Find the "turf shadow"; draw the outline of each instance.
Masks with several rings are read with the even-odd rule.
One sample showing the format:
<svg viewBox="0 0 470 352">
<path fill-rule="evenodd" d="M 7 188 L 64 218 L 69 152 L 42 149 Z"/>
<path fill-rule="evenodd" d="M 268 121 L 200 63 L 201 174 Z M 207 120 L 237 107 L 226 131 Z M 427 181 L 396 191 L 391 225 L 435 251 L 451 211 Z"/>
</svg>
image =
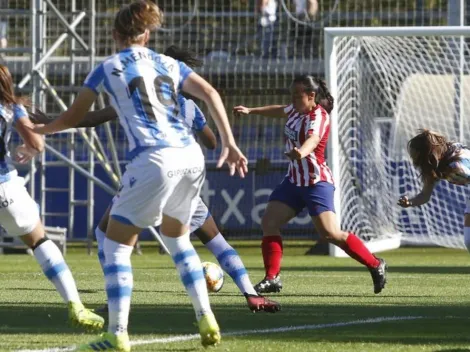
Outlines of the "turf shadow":
<svg viewBox="0 0 470 352">
<path fill-rule="evenodd" d="M 470 307 L 465 304 L 432 306 L 404 305 L 382 305 L 360 304 L 356 305 L 316 304 L 306 305 L 293 302 L 284 304 L 282 311 L 276 314 L 261 313 L 252 314 L 240 299 L 240 304 L 213 304 L 213 308 L 223 331 L 233 331 L 263 329 L 316 324 L 332 324 L 380 317 L 419 316 L 432 317 L 426 319 L 331 327 L 313 331 L 303 330 L 288 332 L 278 332 L 269 334 L 269 339 L 282 341 L 337 342 L 364 342 L 418 345 L 440 344 L 444 347 L 448 344 L 470 344 L 470 339 L 467 334 L 468 316 L 470 316 Z M 48 304 L 36 305 L 7 304 L 3 302 L 0 306 L 0 316 L 2 320 L 0 327 L 0 334 L 32 334 L 81 333 L 81 330 L 66 325 L 67 313 L 65 306 Z M 193 309 L 186 300 L 174 305 L 148 305 L 136 304 L 131 307 L 130 326 L 130 334 L 138 339 L 140 335 L 156 335 L 167 336 L 197 333 Z M 247 336 L 237 336 L 236 339 L 266 340 L 267 334 L 254 334 Z"/>
</svg>

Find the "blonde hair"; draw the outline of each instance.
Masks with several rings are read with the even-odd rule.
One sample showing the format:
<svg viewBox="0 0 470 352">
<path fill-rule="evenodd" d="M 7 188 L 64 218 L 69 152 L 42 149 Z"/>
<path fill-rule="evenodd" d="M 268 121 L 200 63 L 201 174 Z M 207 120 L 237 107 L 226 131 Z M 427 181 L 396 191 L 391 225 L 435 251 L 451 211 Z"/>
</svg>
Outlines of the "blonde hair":
<svg viewBox="0 0 470 352">
<path fill-rule="evenodd" d="M 138 41 L 140 36 L 147 30 L 151 31 L 161 26 L 163 22 L 163 14 L 159 7 L 154 3 L 147 0 L 138 0 L 126 5 L 122 6 L 116 15 L 114 23 L 114 28 L 120 39 L 124 43 L 130 45 Z"/>
</svg>

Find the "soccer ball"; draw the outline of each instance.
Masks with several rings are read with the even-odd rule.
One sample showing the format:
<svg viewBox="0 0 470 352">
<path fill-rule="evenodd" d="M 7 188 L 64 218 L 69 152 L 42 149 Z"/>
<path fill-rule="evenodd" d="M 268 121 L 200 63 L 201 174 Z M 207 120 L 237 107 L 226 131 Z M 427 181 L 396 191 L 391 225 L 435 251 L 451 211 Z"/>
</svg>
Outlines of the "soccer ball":
<svg viewBox="0 0 470 352">
<path fill-rule="evenodd" d="M 224 273 L 220 266 L 214 263 L 210 262 L 203 262 L 202 265 L 208 291 L 211 292 L 219 292 L 224 284 Z"/>
</svg>

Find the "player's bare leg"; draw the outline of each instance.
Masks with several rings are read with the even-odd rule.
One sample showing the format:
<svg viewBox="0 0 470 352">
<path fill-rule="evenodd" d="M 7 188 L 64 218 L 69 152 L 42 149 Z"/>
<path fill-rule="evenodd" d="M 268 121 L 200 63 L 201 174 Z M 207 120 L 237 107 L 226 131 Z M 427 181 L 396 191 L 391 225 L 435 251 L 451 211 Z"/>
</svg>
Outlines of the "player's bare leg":
<svg viewBox="0 0 470 352">
<path fill-rule="evenodd" d="M 259 295 L 254 288 L 250 280 L 245 267 L 240 257 L 237 252 L 225 239 L 220 232 L 212 216 L 209 216 L 201 227 L 194 232 L 202 242 L 214 255 L 217 259 L 223 270 L 229 274 L 241 292 L 246 298 L 249 309 L 254 312 L 263 311 L 274 313 L 280 310 L 280 304 L 276 302 Z"/>
<path fill-rule="evenodd" d="M 367 267 L 371 274 L 374 285 L 374 293 L 380 293 L 385 286 L 387 279 L 386 280 L 387 264 L 383 259 L 375 257 L 366 247 L 360 239 L 352 233 L 348 233 L 341 230 L 338 224 L 335 213 L 331 211 L 326 211 L 321 213 L 317 216 L 313 216 L 312 219 L 314 225 L 321 237 L 343 249 L 349 256 Z"/>
</svg>

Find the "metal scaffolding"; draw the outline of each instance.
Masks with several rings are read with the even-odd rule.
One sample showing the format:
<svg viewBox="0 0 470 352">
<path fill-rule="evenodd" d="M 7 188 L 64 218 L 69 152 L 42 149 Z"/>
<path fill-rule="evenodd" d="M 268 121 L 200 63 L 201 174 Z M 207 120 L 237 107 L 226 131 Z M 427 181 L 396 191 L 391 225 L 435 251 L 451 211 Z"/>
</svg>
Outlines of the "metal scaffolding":
<svg viewBox="0 0 470 352">
<path fill-rule="evenodd" d="M 64 217 L 68 219 L 67 237 L 73 238 L 76 207 L 86 207 L 87 219 L 86 229 L 87 233 L 88 254 L 92 251 L 94 236 L 94 212 L 95 184 L 111 195 L 116 194 L 122 174 L 111 125 L 107 123 L 104 127 L 106 138 L 107 150 L 94 129 L 71 129 L 66 132 L 67 147 L 65 151 L 56 149 L 53 144 L 58 135 L 46 137 L 46 154 L 42 152 L 38 165 L 35 160 L 30 163 L 29 171 L 25 178 L 29 185 L 30 193 L 35 199 L 39 191 L 40 216 L 44 224 L 48 224 L 48 217 Z M 69 104 L 73 102 L 75 95 L 74 85 L 82 83 L 76 81 L 78 63 L 83 64 L 83 58 L 88 58 L 89 71 L 95 66 L 96 60 L 95 50 L 96 38 L 96 0 L 88 0 L 86 9 L 77 9 L 77 0 L 70 0 L 70 13 L 65 14 L 50 0 L 30 0 L 30 10 L 5 10 L 9 13 L 26 15 L 30 15 L 30 48 L 0 49 L 0 53 L 4 52 L 30 55 L 30 69 L 22 78 L 17 88 L 31 94 L 32 106 L 38 107 L 43 111 L 47 111 L 47 97 L 51 97 L 55 104 L 63 113 L 67 108 L 67 104 L 59 95 L 57 90 L 48 79 L 47 64 L 53 55 L 68 41 L 69 45 L 69 93 L 70 91 Z M 52 187 L 46 185 L 46 169 L 55 167 L 68 167 L 68 188 Z M 68 193 L 68 210 L 63 212 L 51 212 L 46 209 L 47 197 L 54 192 Z M 87 195 L 85 200 L 77 200 L 75 190 L 75 171 L 87 178 Z M 60 34 L 48 47 L 47 27 L 52 18 L 56 20 L 63 26 Z M 78 162 L 75 149 L 78 142 L 86 144 L 88 156 L 86 163 Z M 95 164 L 97 160 L 113 184 L 109 186 L 95 175 Z M 78 34 L 77 27 L 86 20 L 88 21 L 88 34 L 87 38 Z M 148 228 L 166 252 L 168 252 L 154 228 Z M 101 95 L 97 101 L 100 108 L 105 106 Z M 36 189 L 36 175 L 39 171 L 39 190 Z M 47 155 L 52 155 L 57 160 L 48 160 Z M 72 17 L 71 22 L 67 21 L 67 17 Z M 110 160 L 106 151 L 111 155 Z"/>
<path fill-rule="evenodd" d="M 35 175 L 39 170 L 39 200 L 42 220 L 46 225 L 50 216 L 68 218 L 68 231 L 69 237 L 73 237 L 73 227 L 75 219 L 75 211 L 77 206 L 86 207 L 87 217 L 87 226 L 88 252 L 92 250 L 94 219 L 93 215 L 94 205 L 94 190 L 95 184 L 111 194 L 115 194 L 119 184 L 120 174 L 120 167 L 117 158 L 113 158 L 113 164 L 107 159 L 103 145 L 98 139 L 94 129 L 75 129 L 67 131 L 67 149 L 66 153 L 56 150 L 51 144 L 55 136 L 46 137 L 46 150 L 59 160 L 53 161 L 47 160 L 45 152 L 41 155 L 38 170 L 34 161 L 30 165 L 30 170 L 28 176 L 30 193 L 33 197 L 37 194 L 35 179 Z M 70 68 L 69 79 L 71 88 L 76 84 L 76 59 L 78 54 L 89 58 L 89 68 L 95 67 L 95 27 L 96 23 L 95 0 L 88 0 L 88 10 L 77 10 L 76 0 L 71 0 L 71 12 L 74 20 L 69 23 L 66 18 L 51 0 L 31 0 L 30 6 L 31 35 L 30 58 L 31 69 L 22 79 L 18 85 L 19 90 L 26 89 L 28 83 L 33 105 L 46 111 L 46 99 L 47 95 L 51 96 L 61 111 L 65 111 L 67 106 L 47 78 L 47 69 L 46 64 L 50 58 L 63 43 L 69 40 L 70 46 L 69 62 Z M 59 167 L 68 167 L 69 184 L 67 188 L 46 187 L 46 168 Z M 51 192 L 68 192 L 69 205 L 67 211 L 61 212 L 49 212 L 46 208 L 46 199 Z M 63 26 L 63 31 L 57 39 L 48 48 L 46 40 L 46 27 L 52 16 L 56 17 Z M 87 200 L 77 200 L 75 196 L 75 170 L 87 177 Z M 84 168 L 76 162 L 75 151 L 75 146 L 77 138 L 81 138 L 89 148 L 89 158 Z M 95 165 L 95 158 L 100 162 L 112 181 L 114 187 L 109 186 L 94 175 Z M 86 17 L 89 22 L 89 36 L 85 39 L 77 33 L 76 28 Z M 75 97 L 73 92 L 70 97 L 70 104 Z"/>
</svg>

